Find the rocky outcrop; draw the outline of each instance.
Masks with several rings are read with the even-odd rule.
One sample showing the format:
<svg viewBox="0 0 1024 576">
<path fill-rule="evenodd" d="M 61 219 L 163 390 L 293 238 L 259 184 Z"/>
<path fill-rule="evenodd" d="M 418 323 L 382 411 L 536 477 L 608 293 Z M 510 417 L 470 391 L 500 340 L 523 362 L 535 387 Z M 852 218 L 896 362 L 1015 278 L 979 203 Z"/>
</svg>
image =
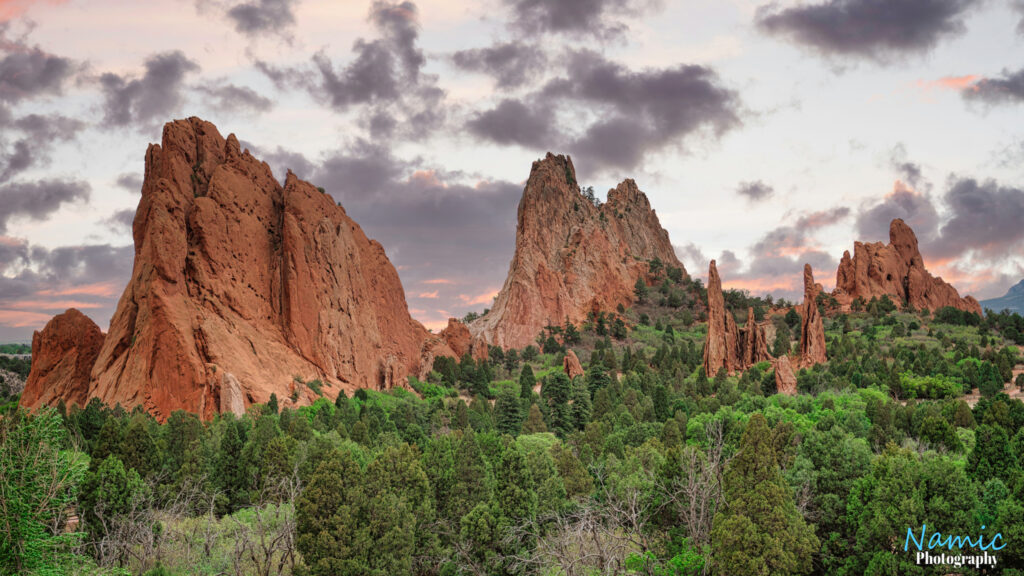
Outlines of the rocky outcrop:
<svg viewBox="0 0 1024 576">
<path fill-rule="evenodd" d="M 803 279 L 804 283 L 804 300 L 799 310 L 801 316 L 800 365 L 806 367 L 827 361 L 825 335 L 822 319 L 816 301 L 817 296 L 821 291 L 821 285 L 814 283 L 812 267 L 805 263 Z"/>
<path fill-rule="evenodd" d="M 544 159 L 534 162 L 519 205 L 515 251 L 506 280 L 489 313 L 472 323 L 469 330 L 490 344 L 508 348 L 520 348 L 531 344 L 546 325 L 563 325 L 566 319 L 576 324 L 583 323 L 591 311 L 612 311 L 618 306 L 632 304 L 637 278 L 647 278 L 650 260 L 657 258 L 665 265 L 681 268 L 666 231 L 662 227 L 647 198 L 632 179 L 625 180 L 608 193 L 607 202 L 598 206 L 581 193 L 570 157 L 549 154 Z"/>
<path fill-rule="evenodd" d="M 783 356 L 772 361 L 774 372 L 777 393 L 787 395 L 793 396 L 797 394 L 797 380 L 790 362 L 788 356 Z"/>
<path fill-rule="evenodd" d="M 744 368 L 760 362 L 771 360 L 772 358 L 768 344 L 768 340 L 766 331 L 767 323 L 763 324 L 758 324 L 755 317 L 753 308 L 748 308 L 747 322 L 746 326 L 741 330 L 742 334 L 742 344 L 741 348 L 742 352 L 741 364 Z"/>
<path fill-rule="evenodd" d="M 574 379 L 579 376 L 583 376 L 585 372 L 575 352 L 570 349 L 566 354 L 563 361 L 563 370 L 570 380 Z"/>
<path fill-rule="evenodd" d="M 460 358 L 469 353 L 474 359 L 481 360 L 487 359 L 488 355 L 488 350 L 487 345 L 480 337 L 473 337 L 468 327 L 460 321 L 454 318 L 449 318 L 448 324 L 439 336 L 452 352 L 453 355 Z"/>
<path fill-rule="evenodd" d="M 208 418 L 219 412 L 242 412 L 249 404 L 266 402 L 272 393 L 307 404 L 318 397 L 313 388 L 294 383 L 321 380 L 321 393 L 331 396 L 358 388 L 384 389 L 407 384 L 406 375 L 421 373 L 425 355 L 450 354 L 450 349 L 410 317 L 399 277 L 380 244 L 370 239 L 330 196 L 289 173 L 281 185 L 266 164 L 241 149 L 235 135 L 223 139 L 216 127 L 195 117 L 166 124 L 161 144 L 147 149 L 142 195 L 134 221 L 135 260 L 131 279 L 121 298 L 102 348 L 79 351 L 73 369 L 39 363 L 41 390 L 53 388 L 66 398 L 96 397 L 109 405 L 142 406 L 160 419 L 181 408 Z M 66 351 L 68 344 L 47 345 L 45 329 L 39 347 Z M 57 393 L 32 402 L 50 402 Z"/>
<path fill-rule="evenodd" d="M 933 277 L 925 268 L 916 236 L 910 227 L 902 219 L 894 219 L 890 225 L 890 244 L 856 242 L 853 257 L 848 251 L 844 252 L 837 272 L 836 285 L 833 295 L 842 305 L 847 306 L 858 297 L 866 301 L 888 295 L 897 305 L 907 303 L 917 309 L 927 309 L 933 311 L 946 306 L 981 314 L 981 305 L 971 296 L 961 297 L 953 286 L 938 277 Z"/>
<path fill-rule="evenodd" d="M 86 406 L 89 396 L 89 383 L 91 370 L 104 342 L 104 336 L 99 327 L 89 318 L 76 309 L 70 309 L 49 321 L 42 331 L 35 332 L 33 337 L 31 370 L 20 400 L 21 405 L 33 410 L 45 405 L 55 405 L 63 400 L 68 407 L 75 404 L 81 407 Z"/>
<path fill-rule="evenodd" d="M 712 378 L 723 368 L 730 373 L 741 367 L 740 342 L 737 327 L 732 314 L 726 309 L 719 276 L 715 260 L 710 260 L 707 290 L 708 314 L 708 326 L 703 357 L 703 365 L 707 377 Z"/>
<path fill-rule="evenodd" d="M 714 377 L 723 367 L 729 373 L 748 368 L 756 363 L 773 359 L 768 346 L 767 323 L 758 323 L 755 318 L 753 308 L 748 309 L 748 318 L 745 328 L 738 328 L 732 313 L 726 309 L 721 286 L 721 280 L 717 270 L 716 261 L 712 260 L 710 264 L 707 290 L 708 310 L 708 329 L 704 349 L 703 366 L 708 377 Z"/>
</svg>

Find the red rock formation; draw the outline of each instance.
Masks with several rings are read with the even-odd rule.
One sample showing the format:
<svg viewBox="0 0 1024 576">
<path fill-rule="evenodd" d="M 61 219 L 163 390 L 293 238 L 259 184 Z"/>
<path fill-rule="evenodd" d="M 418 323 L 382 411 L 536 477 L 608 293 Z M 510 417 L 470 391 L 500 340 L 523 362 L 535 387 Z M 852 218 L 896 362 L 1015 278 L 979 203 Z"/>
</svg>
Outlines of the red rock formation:
<svg viewBox="0 0 1024 576">
<path fill-rule="evenodd" d="M 804 299 L 799 311 L 802 318 L 800 348 L 801 352 L 800 365 L 806 367 L 827 361 L 825 337 L 822 319 L 816 301 L 817 294 L 821 291 L 821 287 L 814 282 L 812 269 L 809 264 L 805 264 L 804 271 Z"/>
<path fill-rule="evenodd" d="M 932 311 L 947 306 L 981 314 L 981 305 L 971 295 L 961 298 L 955 288 L 938 277 L 933 277 L 925 268 L 915 234 L 903 220 L 895 219 L 890 224 L 890 244 L 856 242 L 853 257 L 845 251 L 837 272 L 836 288 L 832 295 L 842 304 L 847 306 L 855 299 L 859 297 L 866 301 L 872 298 L 887 295 L 898 305 L 906 302 L 918 309 L 928 309 Z"/>
<path fill-rule="evenodd" d="M 519 205 L 515 252 L 506 281 L 489 313 L 471 324 L 470 330 L 495 346 L 519 348 L 530 345 L 546 324 L 562 325 L 566 319 L 581 324 L 591 311 L 609 311 L 633 301 L 636 280 L 648 276 L 648 260 L 658 258 L 667 266 L 681 267 L 667 235 L 645 196 L 629 178 L 609 192 L 607 202 L 598 207 L 580 193 L 571 159 L 550 154 L 534 163 Z"/>
<path fill-rule="evenodd" d="M 76 309 L 70 309 L 50 320 L 41 332 L 35 332 L 33 337 L 31 370 L 20 400 L 21 405 L 33 410 L 45 405 L 56 405 L 62 398 L 68 407 L 74 404 L 84 408 L 89 398 L 88 382 L 91 370 L 104 341 L 104 336 L 100 329 L 93 321 Z"/>
<path fill-rule="evenodd" d="M 253 402 L 266 402 L 272 393 L 286 399 L 295 379 L 324 381 L 323 392 L 332 397 L 343 389 L 369 388 L 382 389 L 405 384 L 404 376 L 420 371 L 424 356 L 451 352 L 409 316 L 400 280 L 379 243 L 370 240 L 331 197 L 289 173 L 282 187 L 265 164 L 241 149 L 233 134 L 225 140 L 211 123 L 192 118 L 166 124 L 161 145 L 151 145 L 147 152 L 144 185 L 133 228 L 136 253 L 132 277 L 121 298 L 101 350 L 81 348 L 70 364 L 57 356 L 39 363 L 35 385 L 49 396 L 28 396 L 24 403 L 37 405 L 60 396 L 77 401 L 94 396 L 109 404 L 141 405 L 161 419 L 180 408 L 208 418 L 218 411 L 240 411 Z M 38 347 L 61 351 L 70 349 L 69 343 L 48 344 L 48 330 L 44 330 Z M 317 398 L 310 387 L 296 386 L 300 404 Z M 80 343 L 83 330 L 97 341 L 98 330 L 84 330 L 79 326 L 66 330 Z"/>
<path fill-rule="evenodd" d="M 488 349 L 486 343 L 479 338 L 473 338 L 468 327 L 460 321 L 454 318 L 449 318 L 448 325 L 439 335 L 444 342 L 451 350 L 453 355 L 460 358 L 468 352 L 474 359 L 481 360 L 485 360 L 488 356 Z"/>
<path fill-rule="evenodd" d="M 766 331 L 767 323 L 758 324 L 755 318 L 753 307 L 748 309 L 747 324 L 741 331 L 742 336 L 741 357 L 741 366 L 745 368 L 757 363 L 764 361 L 768 361 L 772 359 L 768 343 Z"/>
<path fill-rule="evenodd" d="M 748 308 L 748 319 L 745 328 L 738 329 L 732 314 L 726 309 L 716 262 L 712 260 L 709 267 L 709 277 L 707 290 L 708 306 L 708 329 L 704 349 L 703 365 L 707 376 L 714 377 L 723 366 L 728 373 L 746 369 L 759 362 L 772 360 L 767 337 L 768 323 L 758 323 L 755 318 L 753 308 Z"/>
<path fill-rule="evenodd" d="M 777 390 L 778 393 L 792 396 L 797 394 L 797 380 L 790 362 L 788 356 L 783 356 L 772 361 L 773 365 Z"/>
<path fill-rule="evenodd" d="M 712 378 L 723 368 L 730 373 L 742 367 L 742 356 L 740 339 L 733 315 L 726 310 L 721 287 L 721 281 L 717 270 L 716 261 L 712 260 L 709 266 L 709 275 L 707 289 L 708 311 L 708 327 L 703 356 L 703 366 L 708 377 Z"/>
<path fill-rule="evenodd" d="M 571 349 L 566 352 L 563 362 L 563 370 L 570 380 L 574 379 L 579 376 L 583 376 L 585 373 L 579 360 L 576 354 Z"/>
</svg>

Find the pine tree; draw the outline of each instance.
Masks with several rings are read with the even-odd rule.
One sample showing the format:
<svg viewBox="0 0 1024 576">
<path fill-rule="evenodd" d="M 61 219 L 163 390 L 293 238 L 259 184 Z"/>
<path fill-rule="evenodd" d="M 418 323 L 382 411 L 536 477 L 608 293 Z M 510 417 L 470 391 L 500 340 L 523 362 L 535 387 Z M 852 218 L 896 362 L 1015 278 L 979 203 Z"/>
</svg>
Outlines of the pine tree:
<svg viewBox="0 0 1024 576">
<path fill-rule="evenodd" d="M 574 429 L 581 430 L 585 427 L 586 423 L 590 421 L 592 410 L 590 393 L 585 382 L 581 379 L 577 378 L 573 384 L 571 398 L 572 402 L 571 407 L 571 416 Z"/>
<path fill-rule="evenodd" d="M 713 565 L 717 574 L 731 576 L 792 575 L 809 573 L 812 568 L 812 557 L 819 544 L 812 527 L 807 525 L 795 505 L 788 485 L 781 475 L 772 443 L 772 432 L 763 416 L 755 413 L 750 419 L 741 441 L 740 451 L 727 466 L 724 478 L 725 506 L 719 509 L 714 518 L 712 532 Z"/>
<path fill-rule="evenodd" d="M 453 477 L 453 484 L 449 501 L 447 507 L 449 518 L 456 522 L 478 505 L 490 500 L 490 490 L 487 480 L 486 466 L 474 433 L 466 433 L 461 439 L 456 450 Z"/>
<path fill-rule="evenodd" d="M 494 409 L 496 426 L 499 432 L 514 436 L 518 433 L 522 426 L 522 416 L 520 410 L 520 402 L 514 391 L 506 388 L 501 391 L 495 403 Z"/>
<path fill-rule="evenodd" d="M 533 394 L 533 389 L 536 383 L 536 379 L 533 370 L 529 364 L 524 364 L 519 377 L 520 389 L 520 397 L 526 399 L 532 398 Z"/>
<path fill-rule="evenodd" d="M 535 403 L 530 406 L 526 420 L 523 424 L 522 432 L 524 434 L 546 433 L 548 430 L 540 410 L 536 403 Z"/>
</svg>

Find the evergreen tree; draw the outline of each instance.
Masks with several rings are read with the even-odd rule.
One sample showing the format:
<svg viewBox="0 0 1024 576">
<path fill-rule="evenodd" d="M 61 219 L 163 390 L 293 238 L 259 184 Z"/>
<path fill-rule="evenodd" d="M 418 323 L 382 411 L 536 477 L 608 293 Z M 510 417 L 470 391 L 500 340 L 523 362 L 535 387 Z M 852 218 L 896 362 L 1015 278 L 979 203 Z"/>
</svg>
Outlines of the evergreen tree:
<svg viewBox="0 0 1024 576">
<path fill-rule="evenodd" d="M 542 413 L 536 403 L 530 404 L 530 406 L 526 420 L 523 424 L 522 433 L 527 434 L 544 433 L 548 431 L 547 427 L 544 421 Z"/>
<path fill-rule="evenodd" d="M 519 377 L 520 389 L 520 397 L 524 399 L 529 399 L 533 397 L 533 390 L 536 384 L 536 379 L 532 367 L 528 364 L 524 364 Z"/>
<path fill-rule="evenodd" d="M 577 378 L 572 385 L 571 403 L 571 417 L 574 429 L 579 430 L 583 430 L 587 423 L 590 421 L 592 410 L 590 393 L 586 384 L 583 379 Z"/>
<path fill-rule="evenodd" d="M 216 463 L 216 485 L 221 491 L 223 498 L 218 504 L 218 513 L 225 514 L 238 510 L 248 502 L 249 479 L 247 463 L 242 460 L 242 450 L 246 439 L 244 425 L 241 421 L 231 418 L 225 421 Z"/>
<path fill-rule="evenodd" d="M 519 432 L 522 426 L 522 418 L 519 399 L 513 390 L 505 388 L 499 394 L 494 407 L 496 429 L 502 433 L 514 436 Z"/>
<path fill-rule="evenodd" d="M 490 489 L 487 479 L 487 471 L 485 463 L 474 433 L 466 433 L 461 439 L 456 450 L 453 477 L 453 484 L 449 501 L 446 508 L 450 519 L 457 521 L 480 504 L 488 502 L 490 498 Z"/>
<path fill-rule="evenodd" d="M 726 468 L 724 479 L 724 496 L 726 505 L 715 514 L 712 531 L 713 566 L 717 574 L 735 576 L 772 574 L 777 575 L 804 574 L 812 571 L 811 559 L 819 544 L 812 527 L 807 525 L 795 506 L 790 489 L 781 475 L 772 443 L 772 432 L 763 416 L 755 413 L 750 419 L 743 435 L 739 451 Z"/>
</svg>

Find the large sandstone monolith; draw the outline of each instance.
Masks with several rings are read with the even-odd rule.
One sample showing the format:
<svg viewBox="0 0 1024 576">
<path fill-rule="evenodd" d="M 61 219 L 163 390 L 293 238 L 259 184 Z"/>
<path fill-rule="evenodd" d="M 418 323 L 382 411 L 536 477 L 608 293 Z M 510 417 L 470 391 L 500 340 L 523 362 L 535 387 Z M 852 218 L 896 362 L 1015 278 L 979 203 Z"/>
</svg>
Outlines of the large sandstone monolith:
<svg viewBox="0 0 1024 576">
<path fill-rule="evenodd" d="M 422 375 L 437 354 L 453 355 L 447 344 L 410 317 L 399 277 L 380 244 L 368 238 L 332 197 L 289 172 L 282 184 L 275 179 L 268 165 L 242 150 L 235 135 L 223 138 L 215 126 L 196 117 L 166 124 L 161 143 L 147 149 L 141 199 L 134 220 L 135 259 L 131 279 L 119 302 L 94 363 L 75 363 L 75 369 L 61 369 L 43 389 L 54 388 L 73 400 L 95 397 L 110 405 L 141 406 L 162 420 L 178 408 L 209 418 L 219 412 L 241 413 L 249 404 L 266 402 L 272 394 L 307 404 L 317 399 L 317 390 L 330 397 L 359 388 L 384 389 L 406 385 L 407 375 Z M 320 386 L 305 385 L 319 379 Z"/>
<path fill-rule="evenodd" d="M 897 305 L 907 303 L 917 309 L 927 309 L 932 311 L 948 306 L 979 314 L 983 312 L 977 300 L 971 296 L 961 297 L 955 288 L 938 277 L 934 277 L 926 270 L 918 245 L 918 240 L 912 229 L 901 219 L 894 219 L 890 225 L 890 244 L 856 242 L 853 257 L 848 251 L 844 252 L 837 272 L 836 287 L 832 295 L 842 304 L 847 306 L 858 297 L 866 301 L 888 295 Z"/>
<path fill-rule="evenodd" d="M 489 312 L 471 324 L 470 330 L 489 344 L 509 348 L 521 348 L 534 343 L 537 335 L 548 325 L 562 325 L 567 320 L 576 324 L 583 324 L 590 312 L 612 312 L 620 305 L 629 306 L 634 300 L 634 288 L 638 279 L 647 280 L 650 260 L 657 259 L 664 265 L 682 269 L 668 236 L 646 196 L 631 179 L 625 180 L 608 193 L 607 202 L 598 205 L 580 191 L 570 157 L 549 154 L 544 159 L 534 162 L 519 205 L 515 251 L 505 283 Z"/>
</svg>

